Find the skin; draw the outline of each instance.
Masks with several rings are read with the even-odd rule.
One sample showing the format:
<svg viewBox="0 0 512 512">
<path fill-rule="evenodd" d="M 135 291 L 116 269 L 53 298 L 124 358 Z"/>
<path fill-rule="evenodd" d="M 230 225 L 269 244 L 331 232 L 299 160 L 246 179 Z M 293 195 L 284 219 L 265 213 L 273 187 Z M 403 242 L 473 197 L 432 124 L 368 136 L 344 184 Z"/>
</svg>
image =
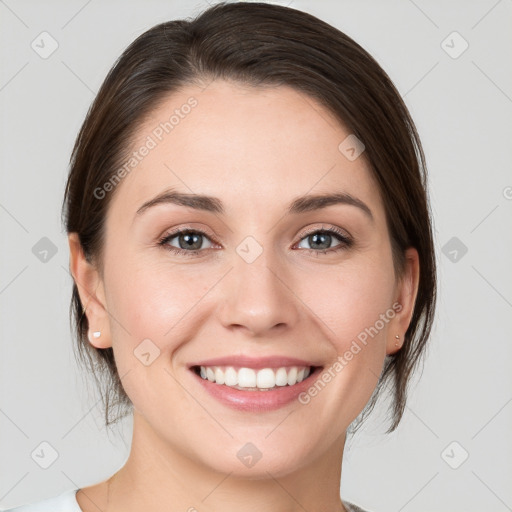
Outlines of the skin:
<svg viewBox="0 0 512 512">
<path fill-rule="evenodd" d="M 217 80 L 203 90 L 191 85 L 169 96 L 139 128 L 133 149 L 140 147 L 153 128 L 194 95 L 199 104 L 119 184 L 108 211 L 102 271 L 85 260 L 75 233 L 69 235 L 70 265 L 92 331 L 101 331 L 101 337 L 90 342 L 98 348 L 112 347 L 124 387 L 135 407 L 131 455 L 115 477 L 78 491 L 77 499 L 83 511 L 112 510 L 136 511 L 187 510 L 192 506 L 201 511 L 255 511 L 344 510 L 339 494 L 345 431 L 370 399 L 387 354 L 397 351 L 395 334 L 402 340 L 410 321 L 417 292 L 419 268 L 417 251 L 411 248 L 406 251 L 406 271 L 400 280 L 394 273 L 389 233 L 379 189 L 363 156 L 350 162 L 337 148 L 350 133 L 317 101 L 285 86 L 257 89 Z M 278 410 L 257 413 L 236 411 L 218 402 L 203 389 L 187 367 L 190 362 L 233 354 L 290 356 L 304 359 L 327 368 L 346 352 L 357 335 L 376 322 L 397 300 L 403 307 L 307 406 L 295 401 Z M 223 201 L 227 213 L 221 215 L 172 204 L 155 206 L 133 220 L 140 205 L 171 187 L 181 192 L 212 195 Z M 373 214 L 373 221 L 361 208 L 339 203 L 313 212 L 285 215 L 288 204 L 301 195 L 345 191 L 367 204 Z M 157 243 L 172 228 L 195 228 L 207 232 L 199 255 L 177 255 Z M 351 236 L 355 244 L 335 252 L 341 242 L 333 235 L 326 254 L 320 254 L 304 231 L 337 227 Z M 235 250 L 248 235 L 254 237 L 264 250 L 250 265 Z M 132 353 L 148 337 L 160 350 L 160 356 L 147 367 Z M 249 441 L 258 447 L 263 456 L 251 469 L 243 465 L 235 454 Z M 179 248 L 179 236 L 169 243 Z"/>
</svg>

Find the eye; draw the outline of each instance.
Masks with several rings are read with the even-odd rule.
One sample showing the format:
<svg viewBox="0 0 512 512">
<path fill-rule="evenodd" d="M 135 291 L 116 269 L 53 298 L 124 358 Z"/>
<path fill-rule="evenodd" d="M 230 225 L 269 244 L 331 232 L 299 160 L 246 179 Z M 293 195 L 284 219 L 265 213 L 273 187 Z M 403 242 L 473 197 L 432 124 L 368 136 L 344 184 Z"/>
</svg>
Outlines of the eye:
<svg viewBox="0 0 512 512">
<path fill-rule="evenodd" d="M 182 229 L 166 235 L 159 241 L 159 245 L 163 246 L 167 249 L 178 254 L 196 254 L 203 249 L 211 248 L 212 246 L 211 242 L 205 233 L 199 231 L 187 229 Z M 209 240 L 210 246 L 204 247 L 203 243 L 205 240 Z"/>
<path fill-rule="evenodd" d="M 353 243 L 352 239 L 350 238 L 339 229 L 332 227 L 327 229 L 317 229 L 309 232 L 300 240 L 298 247 L 319 254 L 323 254 L 340 251 L 350 247 Z M 303 247 L 304 243 L 309 244 L 311 248 Z M 332 243 L 338 241 L 336 245 L 332 246 Z"/>
</svg>

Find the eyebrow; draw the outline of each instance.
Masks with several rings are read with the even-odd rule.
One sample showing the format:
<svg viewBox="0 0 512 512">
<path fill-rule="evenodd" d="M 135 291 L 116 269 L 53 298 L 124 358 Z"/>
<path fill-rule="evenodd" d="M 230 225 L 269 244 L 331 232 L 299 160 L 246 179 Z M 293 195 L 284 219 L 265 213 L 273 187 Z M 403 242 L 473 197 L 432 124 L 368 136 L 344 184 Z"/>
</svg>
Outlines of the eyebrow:
<svg viewBox="0 0 512 512">
<path fill-rule="evenodd" d="M 136 212 L 136 217 L 140 215 L 150 208 L 162 204 L 174 204 L 204 211 L 220 214 L 224 214 L 225 212 L 222 201 L 215 197 L 203 195 L 183 193 L 172 190 L 166 190 L 152 199 L 144 203 Z M 324 193 L 326 194 L 307 195 L 297 198 L 290 203 L 287 210 L 287 214 L 298 214 L 318 210 L 332 205 L 341 204 L 353 206 L 361 209 L 373 222 L 374 218 L 369 207 L 361 200 L 347 193 Z"/>
</svg>

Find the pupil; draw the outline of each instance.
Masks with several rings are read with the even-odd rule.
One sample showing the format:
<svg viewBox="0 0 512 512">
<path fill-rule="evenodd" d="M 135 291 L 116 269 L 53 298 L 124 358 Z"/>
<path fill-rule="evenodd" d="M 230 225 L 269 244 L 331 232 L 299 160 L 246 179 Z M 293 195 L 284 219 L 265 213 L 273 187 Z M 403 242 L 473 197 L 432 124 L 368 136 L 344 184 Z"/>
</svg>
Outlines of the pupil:
<svg viewBox="0 0 512 512">
<path fill-rule="evenodd" d="M 180 239 L 180 246 L 183 250 L 183 248 L 194 249 L 200 249 L 201 245 L 200 234 L 192 233 L 187 233 L 189 234 L 184 234 L 180 236 L 179 241 Z M 186 241 L 184 242 L 186 243 L 182 244 L 182 240 Z"/>
<path fill-rule="evenodd" d="M 316 244 L 316 248 L 324 249 L 328 249 L 330 244 L 331 239 L 331 235 L 324 233 L 321 234 L 317 233 L 315 234 L 310 236 L 310 243 L 313 248 Z M 322 238 L 323 242 L 320 240 Z M 319 247 L 319 245 L 321 246 L 323 247 Z"/>
</svg>

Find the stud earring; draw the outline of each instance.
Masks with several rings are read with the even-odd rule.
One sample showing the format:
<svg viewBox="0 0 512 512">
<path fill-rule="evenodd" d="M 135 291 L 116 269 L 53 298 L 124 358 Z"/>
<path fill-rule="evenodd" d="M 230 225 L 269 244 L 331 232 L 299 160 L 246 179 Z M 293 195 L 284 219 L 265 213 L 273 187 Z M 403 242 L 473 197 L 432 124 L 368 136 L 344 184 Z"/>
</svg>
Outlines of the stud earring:
<svg viewBox="0 0 512 512">
<path fill-rule="evenodd" d="M 398 340 L 400 339 L 400 336 L 399 335 L 395 335 L 395 338 Z M 398 341 L 395 343 L 395 347 L 398 347 L 399 345 Z"/>
<path fill-rule="evenodd" d="M 92 332 L 92 337 L 95 337 L 93 338 L 98 339 L 101 335 L 101 331 L 96 331 Z M 92 341 L 92 339 L 89 332 L 88 338 L 91 343 Z"/>
</svg>

